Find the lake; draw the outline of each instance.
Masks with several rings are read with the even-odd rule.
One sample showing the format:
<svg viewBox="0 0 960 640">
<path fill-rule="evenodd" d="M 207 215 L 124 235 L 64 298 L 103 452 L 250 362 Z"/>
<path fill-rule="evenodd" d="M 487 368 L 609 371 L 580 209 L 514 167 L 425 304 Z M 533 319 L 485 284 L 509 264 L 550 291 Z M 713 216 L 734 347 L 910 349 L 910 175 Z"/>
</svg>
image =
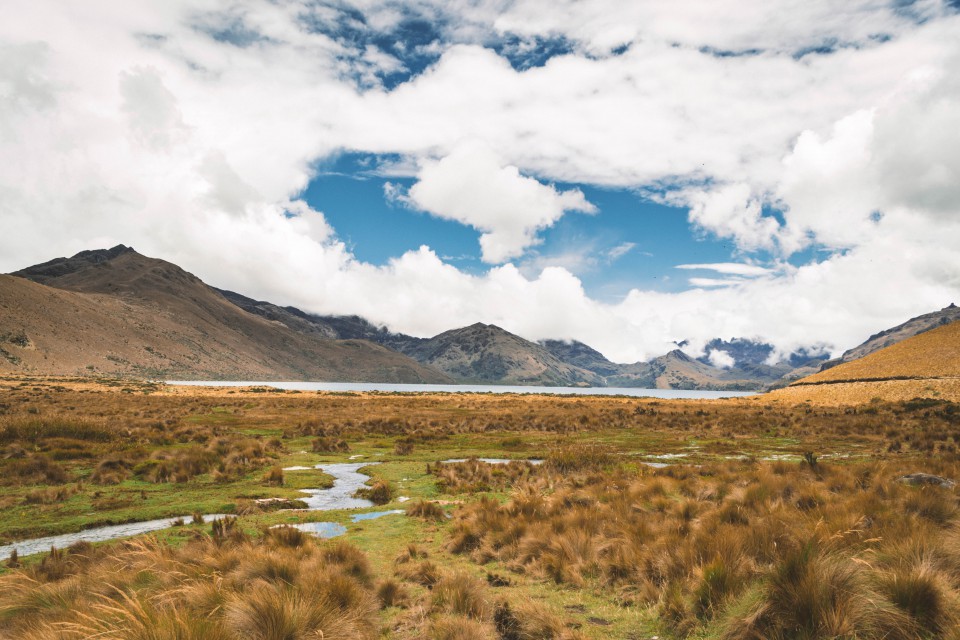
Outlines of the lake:
<svg viewBox="0 0 960 640">
<path fill-rule="evenodd" d="M 406 384 L 331 382 L 302 382 L 298 381 L 280 382 L 254 381 L 166 381 L 167 384 L 190 386 L 237 387 L 257 386 L 271 387 L 285 390 L 339 392 L 431 393 L 551 394 L 568 395 L 590 395 L 643 397 L 667 399 L 713 399 L 752 396 L 757 392 L 689 390 L 600 387 L 560 387 L 493 385 L 468 385 Z"/>
</svg>

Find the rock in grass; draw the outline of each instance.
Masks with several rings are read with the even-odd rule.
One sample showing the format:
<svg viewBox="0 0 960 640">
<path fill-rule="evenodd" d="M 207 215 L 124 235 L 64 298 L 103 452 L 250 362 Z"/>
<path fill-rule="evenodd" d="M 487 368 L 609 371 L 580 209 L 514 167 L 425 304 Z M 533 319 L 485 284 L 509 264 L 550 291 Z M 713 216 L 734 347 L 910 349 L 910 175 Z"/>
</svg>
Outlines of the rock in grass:
<svg viewBox="0 0 960 640">
<path fill-rule="evenodd" d="M 923 473 L 918 472 L 902 476 L 897 481 L 913 486 L 934 485 L 946 488 L 953 488 L 957 484 L 952 480 L 931 474 Z"/>
</svg>

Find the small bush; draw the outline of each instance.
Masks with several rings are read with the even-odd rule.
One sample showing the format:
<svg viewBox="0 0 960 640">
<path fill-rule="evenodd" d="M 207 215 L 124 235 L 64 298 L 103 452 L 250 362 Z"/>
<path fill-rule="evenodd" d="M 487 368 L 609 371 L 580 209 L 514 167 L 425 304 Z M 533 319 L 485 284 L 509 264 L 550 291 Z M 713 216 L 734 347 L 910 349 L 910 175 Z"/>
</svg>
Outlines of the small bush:
<svg viewBox="0 0 960 640">
<path fill-rule="evenodd" d="M 407 506 L 405 511 L 407 516 L 415 517 L 426 520 L 437 521 L 444 521 L 446 518 L 446 514 L 443 508 L 437 504 L 426 500 L 420 500 L 412 502 Z"/>
<path fill-rule="evenodd" d="M 390 483 L 386 480 L 378 477 L 371 486 L 359 489 L 355 492 L 355 497 L 369 500 L 376 505 L 382 505 L 387 504 L 392 501 L 395 494 L 394 489 Z"/>
<path fill-rule="evenodd" d="M 387 578 L 379 582 L 376 589 L 376 595 L 383 608 L 392 607 L 399 607 L 406 606 L 410 598 L 409 593 L 403 584 L 392 578 Z"/>
<path fill-rule="evenodd" d="M 445 575 L 434 585 L 431 596 L 431 608 L 436 611 L 460 615 L 480 620 L 488 619 L 492 611 L 486 593 L 486 587 L 480 580 L 472 575 L 461 570 Z"/>
<path fill-rule="evenodd" d="M 281 467 L 277 466 L 274 466 L 266 473 L 263 480 L 266 485 L 273 486 L 282 486 L 284 483 L 284 473 Z"/>
<path fill-rule="evenodd" d="M 269 528 L 266 533 L 266 536 L 269 541 L 277 546 L 288 548 L 299 548 L 303 546 L 308 539 L 308 535 L 298 528 L 286 525 L 280 525 Z"/>
<path fill-rule="evenodd" d="M 312 451 L 316 453 L 345 453 L 351 451 L 348 443 L 341 439 L 329 437 L 320 437 L 313 440 L 312 445 Z"/>
</svg>

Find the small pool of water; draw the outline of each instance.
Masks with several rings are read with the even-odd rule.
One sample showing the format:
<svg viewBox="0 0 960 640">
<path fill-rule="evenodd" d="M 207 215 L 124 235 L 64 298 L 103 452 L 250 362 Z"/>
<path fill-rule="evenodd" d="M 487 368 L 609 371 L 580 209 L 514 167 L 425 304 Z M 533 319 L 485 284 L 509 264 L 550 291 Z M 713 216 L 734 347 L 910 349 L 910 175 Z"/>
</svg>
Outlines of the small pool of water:
<svg viewBox="0 0 960 640">
<path fill-rule="evenodd" d="M 370 513 L 356 514 L 351 517 L 351 522 L 357 522 L 371 520 L 380 518 L 385 516 L 406 513 L 402 510 L 385 510 L 387 511 L 369 512 Z"/>
<path fill-rule="evenodd" d="M 347 530 L 345 526 L 339 523 L 329 522 L 314 522 L 310 523 L 305 523 L 289 525 L 317 537 L 327 539 L 339 536 L 345 534 Z"/>
</svg>

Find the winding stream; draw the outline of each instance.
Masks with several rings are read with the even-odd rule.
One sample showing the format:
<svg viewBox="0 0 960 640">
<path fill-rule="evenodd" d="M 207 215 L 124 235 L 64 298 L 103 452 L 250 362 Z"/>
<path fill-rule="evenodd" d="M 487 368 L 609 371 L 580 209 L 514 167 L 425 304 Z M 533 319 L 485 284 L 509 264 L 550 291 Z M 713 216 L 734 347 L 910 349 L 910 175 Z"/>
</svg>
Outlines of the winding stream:
<svg viewBox="0 0 960 640">
<path fill-rule="evenodd" d="M 77 542 L 100 542 L 152 532 L 172 527 L 180 519 L 187 523 L 192 522 L 192 516 L 174 517 L 93 528 L 74 533 L 64 534 L 14 542 L 0 547 L 0 560 L 8 559 L 15 548 L 20 557 L 47 551 L 52 547 L 65 548 Z M 358 472 L 359 468 L 372 465 L 376 462 L 315 465 L 317 469 L 334 477 L 334 485 L 328 489 L 309 489 L 301 491 L 309 495 L 304 500 L 309 510 L 327 511 L 332 510 L 366 508 L 374 505 L 370 501 L 352 497 L 355 491 L 364 486 L 369 477 Z M 204 519 L 208 522 L 223 518 L 224 514 L 205 514 Z M 319 525 L 318 530 L 328 523 L 307 523 Z"/>
</svg>

